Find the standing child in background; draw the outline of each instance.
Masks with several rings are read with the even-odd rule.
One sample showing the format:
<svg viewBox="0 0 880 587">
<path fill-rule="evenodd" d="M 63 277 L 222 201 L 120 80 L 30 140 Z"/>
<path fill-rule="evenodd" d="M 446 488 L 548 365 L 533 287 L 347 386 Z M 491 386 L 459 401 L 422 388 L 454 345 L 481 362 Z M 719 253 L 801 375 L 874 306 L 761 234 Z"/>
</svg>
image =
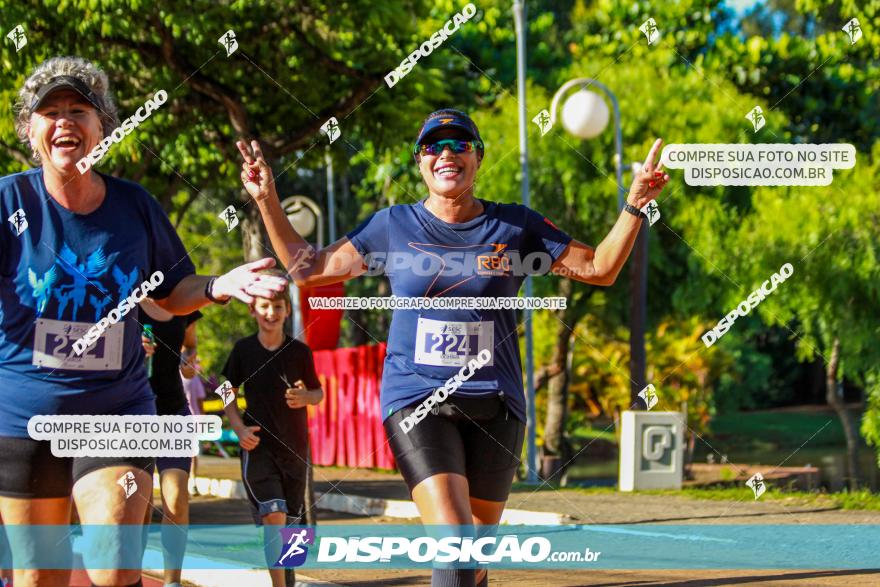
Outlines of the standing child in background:
<svg viewBox="0 0 880 587">
<path fill-rule="evenodd" d="M 180 370 L 184 393 L 192 415 L 197 416 L 204 415 L 203 402 L 206 397 L 204 382 L 201 376 L 202 368 L 197 356 L 194 354 L 190 357 L 183 355 Z M 197 476 L 198 462 L 198 458 L 196 455 L 192 460 L 191 478 L 193 479 Z"/>
<path fill-rule="evenodd" d="M 140 320 L 146 330 L 152 330 L 152 341 L 145 334 L 143 342 L 151 367 L 149 371 L 149 382 L 155 396 L 157 415 L 191 415 L 181 379 L 182 375 L 196 375 L 192 362 L 195 358 L 197 343 L 196 322 L 202 315 L 199 311 L 183 316 L 176 316 L 164 310 L 147 297 L 141 303 Z M 189 521 L 189 476 L 193 461 L 192 457 L 156 457 L 156 465 L 160 478 L 160 488 L 163 507 L 162 536 L 165 587 L 180 587 L 182 564 Z M 153 508 L 148 508 L 145 523 L 149 524 Z"/>
<path fill-rule="evenodd" d="M 304 496 L 308 467 L 308 422 L 306 405 L 316 405 L 324 398 L 309 346 L 285 334 L 285 322 L 292 309 L 286 294 L 280 293 L 273 298 L 255 297 L 249 309 L 258 324 L 258 333 L 237 341 L 222 372 L 233 386 L 235 394 L 243 384 L 247 408 L 242 419 L 235 401 L 231 401 L 226 408 L 226 413 L 238 437 L 241 448 L 242 478 L 258 524 L 264 525 L 265 554 L 273 587 L 293 586 L 295 579 L 293 569 L 273 568 L 282 551 L 280 527 L 301 524 L 304 511 Z M 284 276 L 283 272 L 271 272 L 277 276 Z"/>
</svg>

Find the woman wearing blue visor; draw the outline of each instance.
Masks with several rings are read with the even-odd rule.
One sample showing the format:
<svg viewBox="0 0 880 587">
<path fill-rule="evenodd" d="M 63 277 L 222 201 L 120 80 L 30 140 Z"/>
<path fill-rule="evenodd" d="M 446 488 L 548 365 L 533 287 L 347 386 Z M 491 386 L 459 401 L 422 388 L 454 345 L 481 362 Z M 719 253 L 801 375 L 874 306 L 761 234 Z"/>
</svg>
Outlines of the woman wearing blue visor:
<svg viewBox="0 0 880 587">
<path fill-rule="evenodd" d="M 429 195 L 417 203 L 396 205 L 377 211 L 342 239 L 317 252 L 291 227 L 279 203 L 270 170 L 257 143 L 238 145 L 243 156 L 242 181 L 260 209 L 274 248 L 298 285 L 307 287 L 352 279 L 367 272 L 370 260 L 380 256 L 394 296 L 434 298 L 447 297 L 515 298 L 527 273 L 552 271 L 589 284 L 606 286 L 614 283 L 631 250 L 644 217 L 639 210 L 657 197 L 669 178 L 656 163 L 662 141 L 656 140 L 630 189 L 626 207 L 605 239 L 595 249 L 573 239 L 542 215 L 520 204 L 501 204 L 475 197 L 474 184 L 485 150 L 476 124 L 462 111 L 445 109 L 432 113 L 421 126 L 413 153 Z M 388 442 L 425 524 L 498 525 L 520 460 L 526 420 L 524 390 L 514 309 L 479 309 L 453 305 L 444 308 L 394 309 L 382 378 L 381 403 Z M 483 569 L 434 569 L 432 586 L 488 585 L 487 572 Z"/>
</svg>

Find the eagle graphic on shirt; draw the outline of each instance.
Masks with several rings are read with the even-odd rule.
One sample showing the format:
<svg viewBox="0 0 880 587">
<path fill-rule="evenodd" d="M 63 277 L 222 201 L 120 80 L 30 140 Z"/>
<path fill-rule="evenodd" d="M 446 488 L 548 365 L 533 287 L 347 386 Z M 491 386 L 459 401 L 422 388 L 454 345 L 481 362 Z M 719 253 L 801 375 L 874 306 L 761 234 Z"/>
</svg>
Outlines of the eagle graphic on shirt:
<svg viewBox="0 0 880 587">
<path fill-rule="evenodd" d="M 56 302 L 55 315 L 57 320 L 68 319 L 78 322 L 81 313 L 88 312 L 82 319 L 98 321 L 105 313 L 106 308 L 115 306 L 132 292 L 141 272 L 137 266 L 127 273 L 114 263 L 120 253 L 106 254 L 102 245 L 82 258 L 65 242 L 51 266 L 44 272 L 28 268 L 27 281 L 36 304 L 35 308 L 37 316 L 41 317 L 48 309 L 52 300 Z M 115 284 L 115 292 L 112 284 L 102 282 L 110 273 Z"/>
<path fill-rule="evenodd" d="M 36 300 L 36 304 L 37 316 L 41 316 L 50 298 L 53 286 L 57 278 L 57 272 L 54 264 L 48 271 L 44 273 L 42 278 L 38 278 L 36 273 L 30 267 L 28 270 L 28 282 L 32 290 L 32 295 Z"/>
</svg>

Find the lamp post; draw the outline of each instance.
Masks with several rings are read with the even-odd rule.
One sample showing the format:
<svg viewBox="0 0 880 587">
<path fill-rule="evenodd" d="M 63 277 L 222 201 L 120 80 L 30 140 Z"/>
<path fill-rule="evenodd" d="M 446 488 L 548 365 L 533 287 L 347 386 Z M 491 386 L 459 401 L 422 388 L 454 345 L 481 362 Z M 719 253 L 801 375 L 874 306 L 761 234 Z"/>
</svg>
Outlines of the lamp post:
<svg viewBox="0 0 880 587">
<path fill-rule="evenodd" d="M 319 251 L 323 246 L 323 238 L 324 234 L 321 209 L 314 201 L 307 197 L 294 195 L 285 199 L 281 202 L 281 206 L 294 229 L 306 240 L 316 231 L 317 235 L 316 247 Z M 293 338 L 304 341 L 305 337 L 304 324 L 300 326 L 301 318 L 299 288 L 291 281 L 289 285 L 289 293 L 291 301 L 291 329 Z"/>
<path fill-rule="evenodd" d="M 521 197 L 523 205 L 528 207 L 530 203 L 528 165 L 526 87 L 525 10 L 521 0 L 514 0 L 512 8 L 515 26 L 517 54 L 517 78 L 519 113 L 518 118 L 518 128 L 521 174 Z M 536 424 L 532 314 L 531 309 L 524 309 L 524 315 L 527 424 L 527 483 L 538 483 L 538 464 L 536 442 Z M 532 297 L 532 278 L 528 275 L 525 280 L 525 297 Z"/>
<path fill-rule="evenodd" d="M 604 93 L 612 104 L 615 128 L 615 155 L 614 160 L 618 193 L 618 213 L 623 209 L 626 189 L 623 183 L 623 171 L 624 167 L 619 105 L 616 96 L 608 87 L 596 80 L 587 78 L 577 78 L 564 83 L 553 97 L 550 108 L 551 126 L 555 124 L 560 101 L 569 90 L 576 87 L 581 88 L 565 101 L 562 110 L 562 124 L 568 132 L 582 139 L 596 138 L 604 129 L 608 121 L 608 109 L 602 97 L 586 88 L 593 86 Z M 647 226 L 643 221 L 634 247 L 633 260 L 630 266 L 631 286 L 630 313 L 630 376 L 631 384 L 630 409 L 638 405 L 638 392 L 645 387 L 646 360 L 644 342 L 645 327 L 647 315 L 646 306 L 647 262 Z"/>
<path fill-rule="evenodd" d="M 328 242 L 332 243 L 336 241 L 335 202 L 335 182 L 333 160 L 329 144 L 325 150 L 326 173 L 327 199 L 327 210 L 329 238 Z"/>
</svg>

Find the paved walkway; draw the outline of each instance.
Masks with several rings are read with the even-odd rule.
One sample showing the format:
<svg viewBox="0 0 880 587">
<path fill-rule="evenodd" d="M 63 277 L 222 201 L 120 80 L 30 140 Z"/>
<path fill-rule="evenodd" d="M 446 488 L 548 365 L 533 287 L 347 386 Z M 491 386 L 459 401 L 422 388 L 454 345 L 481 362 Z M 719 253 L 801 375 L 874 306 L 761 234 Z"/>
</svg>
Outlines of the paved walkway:
<svg viewBox="0 0 880 587">
<path fill-rule="evenodd" d="M 69 587 L 91 587 L 92 584 L 88 577 L 87 573 L 83 570 L 75 570 L 72 574 Z M 142 579 L 143 585 L 145 587 L 162 587 L 164 583 L 160 580 L 155 579 L 145 574 Z"/>
<path fill-rule="evenodd" d="M 614 492 L 582 492 L 575 490 L 559 490 L 548 487 L 526 487 L 515 487 L 506 508 L 540 512 L 551 512 L 565 514 L 571 523 L 626 524 L 880 524 L 880 511 L 843 510 L 803 503 L 795 499 L 788 501 L 754 500 L 745 487 L 742 500 L 736 502 L 693 499 L 681 496 L 649 495 L 640 493 L 630 494 Z M 407 488 L 398 473 L 329 467 L 314 467 L 315 492 L 332 492 L 347 496 L 361 496 L 374 499 L 410 500 Z M 229 479 L 239 479 L 238 459 L 201 459 L 198 475 Z"/>
<path fill-rule="evenodd" d="M 623 524 L 880 524 L 880 512 L 848 511 L 791 501 L 754 501 L 746 491 L 741 501 L 696 500 L 680 496 L 626 494 L 609 491 L 588 492 L 524 486 L 515 488 L 507 507 L 538 512 L 565 513 L 573 523 Z M 747 570 L 669 571 L 665 570 L 605 571 L 542 570 L 538 571 L 491 571 L 491 586 L 538 585 L 545 587 L 604 586 L 667 587 L 741 585 L 807 586 L 820 585 L 855 587 L 880 585 L 880 571 L 766 570 Z M 374 500 L 409 500 L 408 491 L 397 473 L 354 469 L 315 467 L 315 491 L 350 497 L 357 496 Z M 323 570 L 305 569 L 297 577 L 307 580 L 302 586 L 315 585 L 361 587 L 430 585 L 430 573 L 416 570 Z M 245 500 L 198 496 L 192 499 L 191 520 L 192 524 L 248 524 L 253 523 Z M 195 571 L 183 571 L 190 587 L 225 587 L 230 586 L 271 587 L 266 571 Z M 380 515 L 358 515 L 320 510 L 318 522 L 323 525 L 346 524 L 418 523 L 417 518 L 403 519 Z M 198 476 L 235 483 L 239 480 L 238 459 L 201 458 Z M 145 587 L 158 587 L 161 583 L 146 578 Z M 70 583 L 77 587 L 89 585 L 87 581 Z M 153 523 L 161 521 L 157 511 Z"/>
</svg>

